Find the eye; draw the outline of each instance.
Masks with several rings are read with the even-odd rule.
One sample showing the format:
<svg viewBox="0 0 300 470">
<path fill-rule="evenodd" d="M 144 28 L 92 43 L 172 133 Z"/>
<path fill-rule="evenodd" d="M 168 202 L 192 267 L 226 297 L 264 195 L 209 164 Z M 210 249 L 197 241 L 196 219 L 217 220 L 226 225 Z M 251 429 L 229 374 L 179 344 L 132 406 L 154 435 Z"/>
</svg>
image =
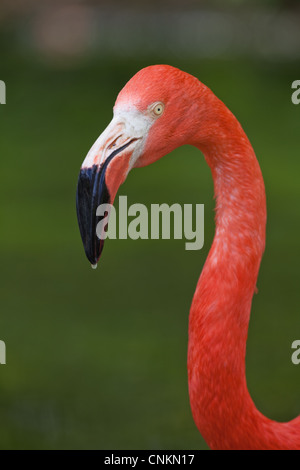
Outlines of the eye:
<svg viewBox="0 0 300 470">
<path fill-rule="evenodd" d="M 153 113 L 157 116 L 159 116 L 163 114 L 164 108 L 164 104 L 162 102 L 158 102 L 153 105 L 152 106 Z"/>
</svg>

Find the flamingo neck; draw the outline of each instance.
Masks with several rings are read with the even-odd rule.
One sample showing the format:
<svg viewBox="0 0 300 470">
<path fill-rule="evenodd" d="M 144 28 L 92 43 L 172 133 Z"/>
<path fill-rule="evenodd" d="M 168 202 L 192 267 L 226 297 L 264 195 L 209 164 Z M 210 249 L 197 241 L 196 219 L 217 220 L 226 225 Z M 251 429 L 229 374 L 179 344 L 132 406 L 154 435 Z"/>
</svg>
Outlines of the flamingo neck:
<svg viewBox="0 0 300 470">
<path fill-rule="evenodd" d="M 197 426 L 208 444 L 212 449 L 275 448 L 286 445 L 285 437 L 279 429 L 280 425 L 264 417 L 256 408 L 247 390 L 245 366 L 246 343 L 252 298 L 255 291 L 259 268 L 265 244 L 266 207 L 264 184 L 259 165 L 250 143 L 238 122 L 230 112 L 218 100 L 217 105 L 218 113 L 212 121 L 209 137 L 205 142 L 200 135 L 199 140 L 195 139 L 194 144 L 201 149 L 212 172 L 216 199 L 216 229 L 213 243 L 198 283 L 190 312 L 188 362 L 189 388 L 192 413 Z"/>
</svg>

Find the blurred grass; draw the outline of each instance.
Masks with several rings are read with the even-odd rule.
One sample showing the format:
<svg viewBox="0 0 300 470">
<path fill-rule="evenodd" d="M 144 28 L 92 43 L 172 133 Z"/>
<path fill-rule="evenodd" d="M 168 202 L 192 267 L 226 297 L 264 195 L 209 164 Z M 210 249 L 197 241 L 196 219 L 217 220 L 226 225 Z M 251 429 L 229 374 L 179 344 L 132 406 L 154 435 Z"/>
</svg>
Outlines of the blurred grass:
<svg viewBox="0 0 300 470">
<path fill-rule="evenodd" d="M 75 215 L 75 193 L 79 167 L 90 146 L 111 119 L 113 103 L 119 90 L 136 71 L 149 64 L 142 60 L 93 62 L 71 69 L 50 68 L 32 58 L 1 50 L 1 79 L 7 83 L 7 105 L 0 107 L 0 146 L 1 158 L 0 215 L 1 296 L 0 337 L 7 344 L 7 365 L 0 368 L 0 449 L 26 448 L 179 449 L 207 448 L 193 422 L 189 406 L 186 365 L 188 314 L 195 286 L 213 237 L 213 188 L 210 173 L 199 151 L 189 147 L 180 148 L 170 156 L 147 168 L 132 171 L 119 193 L 128 195 L 128 203 L 205 203 L 205 248 L 198 252 L 184 251 L 184 241 L 108 240 L 98 270 L 92 272 L 84 255 Z M 291 342 L 300 338 L 299 317 L 299 294 L 300 160 L 299 107 L 292 105 L 290 85 L 300 72 L 295 64 L 258 63 L 251 61 L 204 60 L 198 63 L 182 59 L 172 63 L 196 76 L 210 87 L 238 117 L 255 148 L 265 179 L 268 203 L 267 247 L 258 282 L 259 294 L 255 296 L 248 343 L 247 376 L 251 394 L 262 412 L 275 419 L 287 420 L 299 414 L 299 368 L 291 363 Z"/>
</svg>

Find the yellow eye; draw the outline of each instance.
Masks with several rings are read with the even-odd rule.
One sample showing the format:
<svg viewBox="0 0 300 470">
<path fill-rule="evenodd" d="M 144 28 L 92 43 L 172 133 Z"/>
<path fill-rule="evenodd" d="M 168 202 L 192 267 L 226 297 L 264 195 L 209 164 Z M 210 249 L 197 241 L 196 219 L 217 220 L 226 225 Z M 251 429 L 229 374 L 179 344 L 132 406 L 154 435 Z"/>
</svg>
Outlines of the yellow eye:
<svg viewBox="0 0 300 470">
<path fill-rule="evenodd" d="M 153 105 L 153 111 L 155 115 L 159 116 L 163 113 L 164 109 L 164 104 L 160 102 Z"/>
</svg>

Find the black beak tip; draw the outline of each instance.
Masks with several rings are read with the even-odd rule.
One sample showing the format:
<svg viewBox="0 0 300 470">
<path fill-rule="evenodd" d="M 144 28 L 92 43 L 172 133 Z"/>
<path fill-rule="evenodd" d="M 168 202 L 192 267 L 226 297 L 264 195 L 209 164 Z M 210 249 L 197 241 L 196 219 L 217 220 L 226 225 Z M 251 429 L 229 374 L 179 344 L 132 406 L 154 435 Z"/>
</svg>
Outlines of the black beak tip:
<svg viewBox="0 0 300 470">
<path fill-rule="evenodd" d="M 79 175 L 77 187 L 76 202 L 77 215 L 79 228 L 86 256 L 92 265 L 96 265 L 101 255 L 104 244 L 104 240 L 98 238 L 96 231 L 98 222 L 100 222 L 102 217 L 96 215 L 96 213 L 98 206 L 104 203 L 109 203 L 110 199 L 109 193 L 105 183 L 104 172 L 97 166 L 93 164 L 93 167 L 81 169 Z"/>
<path fill-rule="evenodd" d="M 93 266 L 97 265 L 97 264 L 99 260 L 100 259 L 104 244 L 104 241 L 98 239 L 98 244 L 91 243 L 88 241 L 85 243 L 83 243 L 86 256 L 91 265 Z"/>
</svg>

